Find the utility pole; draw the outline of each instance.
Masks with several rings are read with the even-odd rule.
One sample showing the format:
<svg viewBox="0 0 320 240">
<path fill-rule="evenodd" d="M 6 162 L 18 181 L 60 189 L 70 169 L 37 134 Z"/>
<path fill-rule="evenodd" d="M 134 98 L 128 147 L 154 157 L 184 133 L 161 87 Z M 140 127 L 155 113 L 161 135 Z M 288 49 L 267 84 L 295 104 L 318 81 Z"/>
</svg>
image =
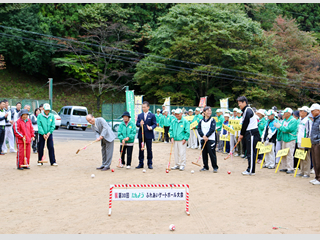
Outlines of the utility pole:
<svg viewBox="0 0 320 240">
<path fill-rule="evenodd" d="M 49 102 L 51 109 L 53 109 L 52 102 L 52 86 L 53 78 L 49 78 Z"/>
</svg>

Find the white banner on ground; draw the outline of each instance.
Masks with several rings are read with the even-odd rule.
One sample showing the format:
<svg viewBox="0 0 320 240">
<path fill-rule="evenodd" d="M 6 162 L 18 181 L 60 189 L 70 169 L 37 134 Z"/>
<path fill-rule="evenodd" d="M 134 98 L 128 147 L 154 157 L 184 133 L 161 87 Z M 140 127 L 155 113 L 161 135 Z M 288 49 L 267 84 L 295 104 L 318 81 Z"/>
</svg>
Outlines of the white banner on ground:
<svg viewBox="0 0 320 240">
<path fill-rule="evenodd" d="M 146 201 L 163 200 L 167 201 L 170 200 L 186 200 L 186 190 L 184 189 L 114 189 L 112 195 L 112 200 L 117 201 L 143 201 L 148 200 Z"/>
</svg>

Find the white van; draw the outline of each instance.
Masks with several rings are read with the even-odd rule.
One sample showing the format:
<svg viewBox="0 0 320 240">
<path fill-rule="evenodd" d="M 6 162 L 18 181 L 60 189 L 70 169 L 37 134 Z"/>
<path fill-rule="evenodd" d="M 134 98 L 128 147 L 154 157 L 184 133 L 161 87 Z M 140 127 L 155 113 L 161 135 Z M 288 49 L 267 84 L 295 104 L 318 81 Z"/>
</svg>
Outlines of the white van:
<svg viewBox="0 0 320 240">
<path fill-rule="evenodd" d="M 67 129 L 71 130 L 75 127 L 78 127 L 83 129 L 83 131 L 85 131 L 88 125 L 88 123 L 86 119 L 86 115 L 88 114 L 87 108 L 86 107 L 78 106 L 65 106 L 63 107 L 62 107 L 59 113 L 59 114 L 61 118 L 61 126 L 65 126 L 68 128 Z"/>
</svg>

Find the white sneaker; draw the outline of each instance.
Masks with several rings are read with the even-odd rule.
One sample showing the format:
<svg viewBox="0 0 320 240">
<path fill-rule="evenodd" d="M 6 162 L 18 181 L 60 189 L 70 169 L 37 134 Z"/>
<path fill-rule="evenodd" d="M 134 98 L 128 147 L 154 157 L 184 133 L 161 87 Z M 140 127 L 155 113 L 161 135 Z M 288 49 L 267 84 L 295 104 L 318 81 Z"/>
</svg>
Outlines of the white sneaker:
<svg viewBox="0 0 320 240">
<path fill-rule="evenodd" d="M 132 167 L 130 166 L 125 167 L 128 169 L 129 169 Z"/>
<path fill-rule="evenodd" d="M 6 151 L 2 151 L 2 153 L 6 154 L 8 152 Z"/>
<path fill-rule="evenodd" d="M 195 147 L 191 147 L 191 149 L 195 149 Z"/>
<path fill-rule="evenodd" d="M 315 172 L 313 168 L 310 172 L 310 174 L 315 174 Z"/>
<path fill-rule="evenodd" d="M 179 166 L 175 165 L 174 167 L 171 167 L 171 170 L 175 170 L 179 169 Z"/>
<path fill-rule="evenodd" d="M 13 149 L 14 150 L 10 150 L 10 153 L 16 153 L 17 151 Z"/>
<path fill-rule="evenodd" d="M 200 147 L 197 149 L 201 150 L 203 148 Z"/>
<path fill-rule="evenodd" d="M 315 179 L 315 181 L 311 183 L 314 185 L 320 185 L 320 181 L 319 181 Z"/>
<path fill-rule="evenodd" d="M 254 173 L 250 173 L 247 171 L 242 172 L 243 175 L 247 175 L 254 176 L 256 174 Z"/>
<path fill-rule="evenodd" d="M 179 170 L 182 171 L 185 169 L 184 166 L 180 166 Z"/>
<path fill-rule="evenodd" d="M 313 179 L 308 182 L 312 183 L 316 181 L 318 180 L 315 179 Z"/>
<path fill-rule="evenodd" d="M 58 166 L 58 164 L 57 163 L 53 163 L 52 166 Z"/>
<path fill-rule="evenodd" d="M 187 146 L 187 148 L 190 148 L 190 146 Z"/>
<path fill-rule="evenodd" d="M 237 153 L 233 155 L 235 156 L 233 157 L 236 157 L 240 155 Z"/>
<path fill-rule="evenodd" d="M 40 166 L 44 165 L 41 163 L 36 164 L 39 166 Z"/>
<path fill-rule="evenodd" d="M 168 143 L 166 140 L 164 143 Z"/>
</svg>

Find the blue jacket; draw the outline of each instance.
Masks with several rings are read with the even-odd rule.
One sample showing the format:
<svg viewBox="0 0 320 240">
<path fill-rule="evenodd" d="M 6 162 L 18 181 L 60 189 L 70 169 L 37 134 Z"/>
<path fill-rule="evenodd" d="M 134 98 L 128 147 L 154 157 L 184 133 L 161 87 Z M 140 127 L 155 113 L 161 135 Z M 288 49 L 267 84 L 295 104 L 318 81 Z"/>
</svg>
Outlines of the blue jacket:
<svg viewBox="0 0 320 240">
<path fill-rule="evenodd" d="M 144 139 L 152 139 L 154 138 L 153 129 L 157 127 L 157 124 L 155 114 L 148 112 L 146 120 L 144 120 L 144 112 L 140 113 L 137 118 L 136 126 L 139 127 L 138 138 L 142 138 L 142 130 L 140 124 L 141 120 L 145 121 L 144 122 Z M 152 127 L 152 130 L 148 130 L 147 125 L 150 127 Z"/>
</svg>

